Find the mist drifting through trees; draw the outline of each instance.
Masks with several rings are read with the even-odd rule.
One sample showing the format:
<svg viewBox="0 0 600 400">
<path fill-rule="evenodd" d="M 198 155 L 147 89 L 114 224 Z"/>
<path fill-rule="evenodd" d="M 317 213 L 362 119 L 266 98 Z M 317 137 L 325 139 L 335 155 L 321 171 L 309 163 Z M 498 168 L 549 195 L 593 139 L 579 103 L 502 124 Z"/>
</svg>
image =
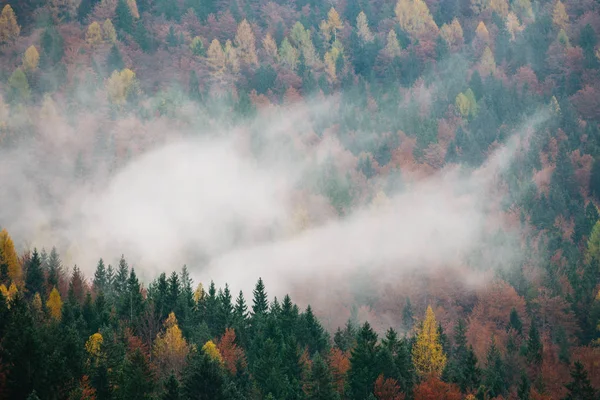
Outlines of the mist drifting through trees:
<svg viewBox="0 0 600 400">
<path fill-rule="evenodd" d="M 592 0 L 347 0 L 343 1 L 151 0 L 4 0 L 0 10 L 0 399 L 351 399 L 355 400 L 496 399 L 599 399 L 600 393 L 600 226 L 597 206 L 600 199 L 600 3 Z"/>
</svg>

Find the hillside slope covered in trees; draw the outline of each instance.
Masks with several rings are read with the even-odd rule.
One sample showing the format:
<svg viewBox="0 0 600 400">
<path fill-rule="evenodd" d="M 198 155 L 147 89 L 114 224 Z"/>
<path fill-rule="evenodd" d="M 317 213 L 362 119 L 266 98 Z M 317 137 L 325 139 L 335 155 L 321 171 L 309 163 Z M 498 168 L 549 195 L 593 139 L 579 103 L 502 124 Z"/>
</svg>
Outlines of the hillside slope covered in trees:
<svg viewBox="0 0 600 400">
<path fill-rule="evenodd" d="M 0 399 L 552 399 L 600 399 L 600 92 L 600 2 L 593 0 L 272 0 L 23 0 L 0 3 L 0 370 Z M 257 281 L 250 302 L 231 288 Z M 166 272 L 187 263 L 181 272 Z"/>
</svg>

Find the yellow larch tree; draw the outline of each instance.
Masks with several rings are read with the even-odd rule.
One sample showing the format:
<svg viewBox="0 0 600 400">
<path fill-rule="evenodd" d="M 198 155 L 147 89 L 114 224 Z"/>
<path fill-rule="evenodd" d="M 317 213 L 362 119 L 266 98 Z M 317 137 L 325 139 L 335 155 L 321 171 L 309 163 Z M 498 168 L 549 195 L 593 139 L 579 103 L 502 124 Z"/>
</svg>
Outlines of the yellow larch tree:
<svg viewBox="0 0 600 400">
<path fill-rule="evenodd" d="M 101 357 L 101 353 L 103 341 L 103 336 L 98 332 L 89 337 L 85 344 L 85 348 L 88 354 L 92 357 L 97 359 Z"/>
<path fill-rule="evenodd" d="M 476 29 L 476 36 L 480 41 L 484 43 L 489 44 L 490 38 L 489 32 L 484 22 L 480 21 Z"/>
<path fill-rule="evenodd" d="M 464 94 L 465 93 L 459 93 L 456 98 L 455 101 L 455 105 L 459 112 L 463 117 L 467 117 L 469 114 L 469 102 L 467 98 Z"/>
<path fill-rule="evenodd" d="M 507 17 L 509 10 L 509 5 L 507 0 L 491 0 L 490 3 L 490 9 L 498 14 L 503 17 Z"/>
<path fill-rule="evenodd" d="M 127 0 L 127 4 L 133 17 L 136 19 L 139 19 L 140 17 L 136 0 Z"/>
<path fill-rule="evenodd" d="M 369 43 L 374 40 L 374 36 L 370 29 L 368 24 L 368 20 L 366 15 L 362 10 L 358 15 L 356 19 L 356 26 L 358 35 L 364 43 Z"/>
<path fill-rule="evenodd" d="M 325 54 L 324 59 L 326 71 L 333 82 L 336 78 L 336 64 L 338 57 L 342 56 L 339 48 L 334 46 Z"/>
<path fill-rule="evenodd" d="M 275 41 L 271 35 L 268 32 L 264 38 L 263 37 L 262 46 L 264 51 L 267 56 L 271 58 L 272 61 L 277 61 L 278 53 L 277 45 Z"/>
<path fill-rule="evenodd" d="M 250 25 L 245 18 L 238 26 L 235 38 L 235 45 L 236 45 L 240 61 L 244 64 L 253 66 L 258 64 L 258 60 L 256 52 L 255 36 Z"/>
<path fill-rule="evenodd" d="M 55 286 L 50 293 L 46 305 L 50 313 L 51 317 L 55 320 L 60 321 L 62 316 L 62 307 L 63 303 L 60 295 Z"/>
<path fill-rule="evenodd" d="M 117 38 L 116 31 L 112 22 L 110 19 L 106 19 L 103 24 L 102 28 L 103 32 L 103 38 L 109 42 L 113 44 L 116 42 Z"/>
<path fill-rule="evenodd" d="M 94 20 L 89 26 L 86 33 L 86 41 L 90 46 L 94 47 L 99 45 L 103 43 L 102 30 L 100 24 Z"/>
<path fill-rule="evenodd" d="M 2 259 L 2 263 L 6 264 L 8 268 L 8 275 L 12 282 L 18 284 L 22 283 L 22 271 L 12 239 L 5 228 L 0 233 L 0 247 L 2 251 L 1 253 Z"/>
<path fill-rule="evenodd" d="M 488 76 L 494 74 L 496 70 L 496 63 L 491 49 L 487 46 L 484 50 L 479 66 L 480 74 L 483 76 Z"/>
<path fill-rule="evenodd" d="M 383 50 L 384 54 L 389 58 L 393 58 L 401 55 L 401 49 L 400 44 L 397 38 L 396 32 L 392 28 L 387 35 L 386 44 Z"/>
<path fill-rule="evenodd" d="M 195 310 L 198 310 L 200 306 L 200 303 L 204 300 L 205 296 L 205 291 L 204 291 L 202 283 L 198 283 L 198 285 L 193 295 L 194 307 Z"/>
<path fill-rule="evenodd" d="M 343 24 L 339 15 L 335 8 L 331 7 L 328 13 L 327 25 L 330 32 L 333 36 L 334 41 L 338 40 L 337 39 L 337 31 L 341 30 L 343 28 Z"/>
<path fill-rule="evenodd" d="M 455 17 L 450 24 L 444 24 L 441 29 L 440 32 L 441 37 L 445 40 L 449 47 L 454 51 L 456 51 L 460 49 L 464 43 L 463 29 L 459 21 Z"/>
<path fill-rule="evenodd" d="M 106 83 L 109 100 L 115 105 L 120 106 L 126 103 L 129 97 L 136 88 L 136 78 L 135 73 L 131 70 L 126 68 L 121 71 L 114 71 Z"/>
<path fill-rule="evenodd" d="M 513 12 L 515 12 L 521 21 L 521 22 L 526 23 L 534 19 L 534 15 L 532 5 L 530 0 L 513 0 L 511 3 L 511 8 Z"/>
<path fill-rule="evenodd" d="M 82 0 L 51 0 L 46 3 L 48 3 L 48 8 L 51 14 L 55 21 L 62 21 L 66 17 L 70 18 L 75 16 L 78 8 Z"/>
<path fill-rule="evenodd" d="M 506 23 L 507 29 L 511 35 L 511 40 L 515 39 L 517 33 L 522 31 L 524 28 L 521 24 L 519 20 L 519 19 L 515 13 L 511 11 L 508 15 L 506 19 Z"/>
<path fill-rule="evenodd" d="M 564 5 L 562 1 L 558 0 L 555 5 L 553 9 L 553 23 L 558 27 L 562 29 L 566 29 L 568 25 L 569 18 Z"/>
<path fill-rule="evenodd" d="M 434 375 L 440 376 L 446 364 L 446 356 L 443 351 L 442 346 L 439 340 L 438 325 L 436 321 L 434 313 L 430 305 L 428 306 L 424 320 L 418 331 L 417 338 L 412 350 L 412 355 L 413 363 L 418 374 L 422 376 L 433 374 Z"/>
<path fill-rule="evenodd" d="M 238 49 L 235 48 L 232 43 L 231 40 L 227 40 L 225 44 L 224 51 L 226 61 L 226 65 L 229 72 L 233 74 L 237 74 L 240 70 L 240 60 L 238 52 Z"/>
<path fill-rule="evenodd" d="M 423 0 L 398 0 L 398 1 L 395 7 L 395 13 L 400 26 L 413 37 L 418 38 L 429 33 L 433 34 L 437 33 L 438 29 L 427 5 Z"/>
<path fill-rule="evenodd" d="M 164 377 L 173 370 L 178 374 L 181 373 L 190 350 L 190 347 L 184 338 L 175 315 L 172 311 L 163 324 L 165 331 L 157 335 L 153 348 L 153 353 L 156 357 Z"/>
<path fill-rule="evenodd" d="M 19 36 L 20 32 L 20 27 L 17 22 L 15 13 L 10 4 L 6 4 L 2 10 L 0 17 L 0 42 L 7 42 L 11 41 L 15 39 Z"/>
<path fill-rule="evenodd" d="M 35 46 L 31 45 L 32 46 L 28 47 L 23 56 L 23 66 L 24 70 L 28 73 L 34 72 L 38 68 L 40 57 L 39 53 Z"/>
<path fill-rule="evenodd" d="M 219 40 L 215 38 L 212 41 L 207 51 L 207 62 L 211 75 L 214 77 L 222 76 L 225 70 L 226 64 L 226 59 L 225 54 Z"/>
<path fill-rule="evenodd" d="M 210 357 L 213 361 L 217 361 L 222 364 L 223 363 L 223 359 L 221 354 L 218 348 L 215 343 L 211 340 L 209 340 L 203 345 L 202 350 L 202 351 Z"/>
<path fill-rule="evenodd" d="M 13 283 L 11 283 L 10 287 L 7 289 L 6 285 L 2 284 L 0 286 L 0 293 L 2 293 L 3 297 L 9 302 L 14 298 L 18 291 L 17 286 Z M 10 307 L 10 304 L 8 304 L 8 307 Z"/>
<path fill-rule="evenodd" d="M 279 49 L 279 59 L 282 64 L 293 70 L 295 70 L 298 60 L 298 51 L 292 46 L 287 37 L 283 39 L 283 40 Z"/>
</svg>

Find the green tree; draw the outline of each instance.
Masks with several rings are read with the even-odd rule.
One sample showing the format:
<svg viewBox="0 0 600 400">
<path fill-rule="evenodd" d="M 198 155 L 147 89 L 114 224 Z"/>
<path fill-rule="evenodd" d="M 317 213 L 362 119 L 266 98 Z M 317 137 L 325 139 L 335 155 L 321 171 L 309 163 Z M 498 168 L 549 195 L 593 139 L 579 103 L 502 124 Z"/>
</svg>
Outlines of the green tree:
<svg viewBox="0 0 600 400">
<path fill-rule="evenodd" d="M 339 395 L 335 389 L 331 373 L 327 364 L 317 352 L 313 358 L 308 387 L 306 400 L 334 400 L 339 398 Z"/>
<path fill-rule="evenodd" d="M 113 21 L 115 27 L 118 31 L 120 30 L 130 34 L 132 34 L 135 26 L 134 22 L 134 18 L 128 5 L 126 0 L 118 0 L 117 5 L 115 11 L 115 17 Z"/>
<path fill-rule="evenodd" d="M 352 400 L 362 400 L 369 397 L 373 392 L 375 382 L 379 373 L 377 369 L 377 357 L 379 349 L 377 342 L 377 335 L 373 330 L 368 322 L 365 322 L 358 334 L 356 347 L 351 351 L 351 366 L 348 372 L 348 383 Z"/>
<path fill-rule="evenodd" d="M 106 59 L 107 71 L 109 75 L 114 71 L 120 71 L 125 68 L 125 65 L 120 51 L 117 45 L 113 44 L 108 55 Z"/>
<path fill-rule="evenodd" d="M 574 365 L 571 371 L 571 382 L 565 385 L 568 391 L 568 395 L 562 399 L 564 400 L 592 400 L 596 399 L 596 390 L 592 386 L 583 365 L 578 360 Z"/>
<path fill-rule="evenodd" d="M 171 374 L 167 380 L 164 385 L 164 391 L 161 397 L 161 400 L 180 400 L 180 386 L 179 382 L 174 374 Z"/>
<path fill-rule="evenodd" d="M 260 276 L 253 291 L 253 304 L 252 309 L 253 313 L 253 317 L 255 317 L 263 315 L 267 312 L 268 308 L 268 299 L 265 287 L 263 280 Z"/>
<path fill-rule="evenodd" d="M 507 386 L 507 372 L 499 350 L 496 345 L 495 338 L 492 338 L 492 342 L 487 354 L 486 364 L 483 375 L 483 382 L 485 386 L 489 391 L 490 397 L 496 397 L 505 393 Z"/>
<path fill-rule="evenodd" d="M 94 276 L 93 283 L 93 287 L 96 293 L 102 292 L 106 292 L 107 282 L 106 269 L 104 263 L 102 259 L 100 259 L 97 266 Z"/>
<path fill-rule="evenodd" d="M 528 337 L 527 342 L 527 358 L 529 362 L 535 364 L 540 365 L 542 361 L 543 357 L 543 345 L 536 325 L 534 320 L 532 319 Z"/>
<path fill-rule="evenodd" d="M 124 363 L 118 391 L 119 397 L 123 399 L 140 400 L 148 400 L 153 399 L 155 388 L 155 374 L 146 356 L 141 349 L 138 348 L 126 356 Z"/>
<path fill-rule="evenodd" d="M 25 282 L 25 286 L 27 290 L 29 298 L 32 298 L 36 293 L 43 294 L 44 284 L 44 276 L 43 271 L 41 267 L 41 261 L 37 249 L 34 249 L 30 260 L 27 265 L 27 273 Z"/>
<path fill-rule="evenodd" d="M 30 86 L 26 75 L 21 68 L 17 68 L 10 77 L 8 81 L 8 100 L 14 102 L 24 102 L 28 100 L 31 94 Z"/>
<path fill-rule="evenodd" d="M 181 393 L 185 399 L 209 400 L 226 400 L 225 392 L 226 382 L 224 373 L 218 361 L 213 360 L 211 357 L 202 351 L 198 351 L 192 356 L 188 365 L 183 373 Z"/>
</svg>

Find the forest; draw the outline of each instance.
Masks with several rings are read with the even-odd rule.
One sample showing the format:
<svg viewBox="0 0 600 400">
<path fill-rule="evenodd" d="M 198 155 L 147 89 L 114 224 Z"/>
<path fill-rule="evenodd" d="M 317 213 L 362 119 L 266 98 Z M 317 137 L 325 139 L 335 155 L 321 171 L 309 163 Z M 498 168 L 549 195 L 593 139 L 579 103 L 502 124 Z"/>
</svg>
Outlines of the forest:
<svg viewBox="0 0 600 400">
<path fill-rule="evenodd" d="M 208 399 L 383 400 L 600 399 L 600 79 L 600 1 L 591 0 L 0 0 L 0 400 Z"/>
</svg>

